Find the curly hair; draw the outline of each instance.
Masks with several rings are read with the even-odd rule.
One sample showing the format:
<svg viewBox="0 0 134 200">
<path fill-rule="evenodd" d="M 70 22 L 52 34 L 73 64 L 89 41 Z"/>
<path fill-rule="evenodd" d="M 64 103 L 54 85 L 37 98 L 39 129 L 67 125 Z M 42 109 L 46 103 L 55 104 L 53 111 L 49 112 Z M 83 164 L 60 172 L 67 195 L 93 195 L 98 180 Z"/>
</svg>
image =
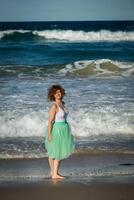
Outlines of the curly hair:
<svg viewBox="0 0 134 200">
<path fill-rule="evenodd" d="M 53 96 L 55 95 L 57 90 L 60 90 L 62 97 L 61 97 L 62 99 L 65 95 L 65 89 L 60 85 L 53 85 L 49 88 L 48 89 L 48 99 L 51 101 L 55 101 L 55 97 Z"/>
</svg>

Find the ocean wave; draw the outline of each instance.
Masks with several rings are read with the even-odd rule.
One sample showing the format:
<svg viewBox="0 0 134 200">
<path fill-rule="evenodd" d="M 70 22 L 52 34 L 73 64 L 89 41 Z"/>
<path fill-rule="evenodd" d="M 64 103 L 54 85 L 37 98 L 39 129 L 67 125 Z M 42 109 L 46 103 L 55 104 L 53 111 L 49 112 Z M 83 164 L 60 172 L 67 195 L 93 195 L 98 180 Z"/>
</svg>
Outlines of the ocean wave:
<svg viewBox="0 0 134 200">
<path fill-rule="evenodd" d="M 38 66 L 34 65 L 33 66 L 31 65 L 1 65 L 0 68 L 0 77 L 11 76 L 16 76 L 21 79 L 26 78 L 32 78 L 34 77 L 39 78 L 43 77 L 47 75 L 52 75 L 50 74 L 56 73 L 57 69 L 58 67 L 58 69 L 63 67 L 63 65 L 46 65 L 42 66 L 41 64 L 41 66 L 37 65 Z"/>
<path fill-rule="evenodd" d="M 41 38 L 46 40 L 57 41 L 84 42 L 90 42 L 109 41 L 113 42 L 124 41 L 134 41 L 134 31 L 115 31 L 115 32 L 107 30 L 93 31 L 86 32 L 84 31 L 63 30 L 54 29 L 56 30 L 48 30 L 40 31 L 34 30 L 36 31 L 24 30 L 12 30 L 0 31 L 0 39 L 5 40 L 26 40 L 41 39 Z"/>
<path fill-rule="evenodd" d="M 131 116 L 127 116 L 119 111 L 118 107 L 113 111 L 112 105 L 111 107 L 110 105 L 105 108 L 94 109 L 94 111 L 88 110 L 89 108 L 85 109 L 85 111 L 82 107 L 75 111 L 71 110 L 71 116 L 69 120 L 70 125 L 71 123 L 72 130 L 72 134 L 77 137 L 80 138 L 86 138 L 92 136 L 96 137 L 94 136 L 104 135 L 104 136 L 117 135 L 129 136 L 134 135 L 134 125 L 132 121 L 131 123 L 131 117 L 133 120 L 133 116 L 131 113 Z M 31 136 L 45 137 L 45 132 L 47 125 L 47 121 L 48 115 L 47 111 L 43 111 L 41 110 L 36 112 L 34 111 L 30 112 L 26 112 L 20 115 L 16 108 L 16 114 L 13 114 L 13 112 L 8 112 L 2 113 L 4 114 L 0 116 L 0 124 L 1 122 L 0 131 L 0 138 L 11 137 L 33 137 Z M 98 117 L 99 114 L 99 119 Z"/>
<path fill-rule="evenodd" d="M 71 63 L 65 65 L 61 64 L 57 65 L 35 66 L 27 66 L 23 65 L 19 66 L 19 65 L 15 66 L 15 65 L 0 66 L 0 75 L 1 77 L 10 76 L 16 76 L 20 79 L 29 78 L 42 78 L 46 76 L 56 76 L 72 78 L 73 77 L 79 77 L 83 78 L 87 77 L 100 78 L 104 78 L 129 77 L 134 76 L 134 62 L 121 62 L 108 59 L 99 59 L 97 60 L 82 60 Z"/>
<path fill-rule="evenodd" d="M 71 64 L 66 65 L 65 68 L 59 70 L 58 72 L 60 76 L 67 76 L 71 77 L 75 76 L 82 77 L 86 77 L 90 76 L 95 77 L 114 77 L 121 76 L 126 77 L 133 76 L 134 74 L 134 63 L 127 62 L 123 62 L 115 61 L 108 59 L 101 59 L 97 60 L 89 60 L 77 61 Z"/>
</svg>

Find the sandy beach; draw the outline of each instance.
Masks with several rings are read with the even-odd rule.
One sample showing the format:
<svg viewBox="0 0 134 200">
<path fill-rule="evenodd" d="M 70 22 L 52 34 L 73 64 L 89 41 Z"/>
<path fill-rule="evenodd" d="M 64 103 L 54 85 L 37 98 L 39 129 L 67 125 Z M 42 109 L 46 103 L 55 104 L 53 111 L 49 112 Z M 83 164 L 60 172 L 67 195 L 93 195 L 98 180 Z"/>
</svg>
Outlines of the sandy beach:
<svg viewBox="0 0 134 200">
<path fill-rule="evenodd" d="M 99 184 L 101 185 L 94 184 L 96 185 L 87 186 L 83 186 L 75 187 L 77 186 L 61 187 L 57 187 L 37 186 L 39 187 L 32 186 L 28 187 L 24 186 L 19 187 L 3 188 L 0 189 L 0 196 L 3 200 L 7 200 L 30 199 L 36 199 L 40 200 L 45 199 L 49 200 L 52 199 L 66 199 L 64 200 L 70 199 L 74 199 L 81 200 L 82 198 L 86 200 L 92 199 L 93 200 L 101 200 L 99 199 L 106 200 L 106 199 L 113 200 L 120 200 L 118 199 L 127 200 L 133 200 L 134 198 L 134 192 L 133 190 L 134 184 Z"/>
<path fill-rule="evenodd" d="M 56 179 L 58 180 L 53 180 L 50 178 L 48 162 L 47 158 L 17 159 L 0 159 L 0 196 L 2 200 L 15 199 L 13 200 L 24 199 L 39 199 L 37 200 L 46 199 L 78 199 L 90 199 L 95 200 L 104 199 L 115 199 L 130 200 L 134 199 L 134 181 L 133 170 L 134 160 L 132 154 L 97 153 L 91 154 L 79 154 L 73 154 L 68 158 L 61 161 L 59 173 L 65 176 L 64 180 Z"/>
</svg>

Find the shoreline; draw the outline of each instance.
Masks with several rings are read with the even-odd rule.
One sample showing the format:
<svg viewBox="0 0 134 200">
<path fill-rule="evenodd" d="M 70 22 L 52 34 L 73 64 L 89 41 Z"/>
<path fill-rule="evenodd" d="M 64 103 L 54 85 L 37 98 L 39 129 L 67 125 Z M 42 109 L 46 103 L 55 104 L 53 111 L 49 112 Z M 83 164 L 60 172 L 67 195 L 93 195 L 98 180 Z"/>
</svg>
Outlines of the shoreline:
<svg viewBox="0 0 134 200">
<path fill-rule="evenodd" d="M 85 178 L 86 179 L 94 177 L 111 177 L 120 176 L 118 177 L 127 176 L 133 176 L 134 174 L 134 159 L 133 154 L 109 153 L 93 153 L 89 154 L 83 153 L 80 154 L 74 153 L 67 158 L 60 161 L 59 167 L 59 171 L 70 179 L 74 178 L 79 179 L 77 178 L 81 179 Z M 48 161 L 48 157 L 43 157 L 45 158 L 22 158 L 0 159 L 0 180 L 4 180 L 14 178 L 22 178 L 26 179 L 28 178 L 32 179 L 41 177 L 42 178 L 49 178 L 49 174 L 50 170 Z"/>
<path fill-rule="evenodd" d="M 82 198 L 85 200 L 101 200 L 120 200 L 118 199 L 126 200 L 134 200 L 134 175 L 127 174 L 127 172 L 134 172 L 134 159 L 132 154 L 90 154 L 73 154 L 68 158 L 61 161 L 59 168 L 59 173 L 66 177 L 65 179 L 60 179 L 52 180 L 50 176 L 50 172 L 48 162 L 48 158 L 16 159 L 0 159 L 0 197 L 2 197 L 2 200 L 20 200 L 29 199 L 36 200 L 34 199 L 43 200 L 45 199 L 50 200 L 56 199 L 55 200 L 65 199 L 63 200 L 74 199 L 81 200 Z"/>
</svg>

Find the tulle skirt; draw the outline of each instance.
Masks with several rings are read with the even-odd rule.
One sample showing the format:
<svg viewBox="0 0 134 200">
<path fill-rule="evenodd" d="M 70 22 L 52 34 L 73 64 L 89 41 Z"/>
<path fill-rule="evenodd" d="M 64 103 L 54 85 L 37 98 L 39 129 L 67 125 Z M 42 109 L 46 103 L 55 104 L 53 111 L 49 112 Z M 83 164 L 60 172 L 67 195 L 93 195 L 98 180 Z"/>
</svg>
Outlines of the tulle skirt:
<svg viewBox="0 0 134 200">
<path fill-rule="evenodd" d="M 65 159 L 66 158 L 70 156 L 75 150 L 75 145 L 74 136 L 72 135 L 70 125 L 69 126 L 68 122 L 54 122 L 51 131 L 51 140 L 49 143 L 48 138 L 48 130 L 46 127 L 45 138 L 45 147 L 47 151 L 49 157 L 59 160 Z"/>
</svg>

